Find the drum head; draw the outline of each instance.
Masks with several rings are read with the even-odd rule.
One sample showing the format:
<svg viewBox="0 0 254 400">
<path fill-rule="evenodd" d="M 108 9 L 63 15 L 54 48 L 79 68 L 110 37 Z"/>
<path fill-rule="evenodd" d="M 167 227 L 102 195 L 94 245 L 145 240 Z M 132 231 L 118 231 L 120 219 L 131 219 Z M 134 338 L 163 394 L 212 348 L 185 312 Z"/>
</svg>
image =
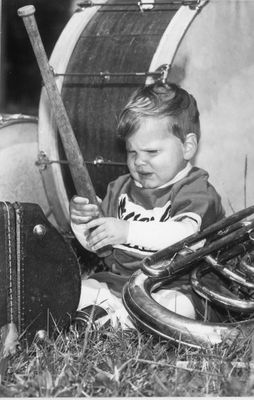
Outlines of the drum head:
<svg viewBox="0 0 254 400">
<path fill-rule="evenodd" d="M 224 206 L 228 214 L 253 204 L 254 192 L 253 182 L 254 176 L 254 134 L 254 115 L 253 111 L 254 97 L 254 39 L 253 32 L 254 2 L 237 0 L 227 1 L 221 1 L 211 0 L 202 8 L 190 25 L 183 39 L 179 45 L 178 50 L 172 64 L 169 80 L 177 82 L 193 94 L 197 100 L 201 118 L 201 137 L 200 148 L 195 161 L 197 165 L 209 171 L 211 181 L 221 195 Z"/>
</svg>

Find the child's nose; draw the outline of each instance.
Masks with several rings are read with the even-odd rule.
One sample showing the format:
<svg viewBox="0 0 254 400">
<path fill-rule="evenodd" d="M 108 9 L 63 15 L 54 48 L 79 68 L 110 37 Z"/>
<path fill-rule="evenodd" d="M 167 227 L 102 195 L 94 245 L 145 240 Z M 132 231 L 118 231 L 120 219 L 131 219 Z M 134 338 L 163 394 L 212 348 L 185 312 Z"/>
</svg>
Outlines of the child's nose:
<svg viewBox="0 0 254 400">
<path fill-rule="evenodd" d="M 137 166 L 141 166 L 146 164 L 146 160 L 145 155 L 137 155 L 135 159 L 135 165 Z"/>
</svg>

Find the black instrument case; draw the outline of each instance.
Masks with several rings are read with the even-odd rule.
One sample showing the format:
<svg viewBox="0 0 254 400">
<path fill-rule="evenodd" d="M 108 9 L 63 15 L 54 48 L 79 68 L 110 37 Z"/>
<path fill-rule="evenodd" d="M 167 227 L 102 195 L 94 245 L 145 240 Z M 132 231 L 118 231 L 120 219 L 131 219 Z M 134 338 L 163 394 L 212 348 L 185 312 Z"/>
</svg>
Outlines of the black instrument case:
<svg viewBox="0 0 254 400">
<path fill-rule="evenodd" d="M 0 328 L 9 323 L 15 323 L 20 338 L 25 337 L 28 341 L 32 341 L 37 331 L 45 330 L 49 336 L 54 332 L 59 332 L 69 323 L 77 308 L 79 302 L 81 281 L 80 276 L 80 270 L 77 258 L 69 243 L 48 220 L 39 205 L 30 203 L 16 203 L 0 202 Z"/>
</svg>

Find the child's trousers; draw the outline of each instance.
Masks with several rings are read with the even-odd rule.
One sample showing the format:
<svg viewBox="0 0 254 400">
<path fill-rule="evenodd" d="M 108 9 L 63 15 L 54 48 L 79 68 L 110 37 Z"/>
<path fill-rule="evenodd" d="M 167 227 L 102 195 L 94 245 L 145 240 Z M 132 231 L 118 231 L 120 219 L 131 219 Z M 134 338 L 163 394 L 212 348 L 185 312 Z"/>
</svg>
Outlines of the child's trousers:
<svg viewBox="0 0 254 400">
<path fill-rule="evenodd" d="M 87 279 L 82 279 L 81 294 L 78 309 L 79 310 L 92 305 L 96 305 L 101 307 L 107 312 L 107 316 L 101 318 L 96 322 L 100 327 L 109 321 L 114 328 L 120 325 L 124 329 L 135 329 L 133 324 L 123 304 L 121 297 L 117 296 L 114 291 L 110 290 L 107 283 L 98 281 L 92 278 Z M 176 290 L 170 289 L 162 289 L 151 295 L 159 303 L 170 310 L 189 318 L 195 319 L 195 311 L 194 306 L 188 296 Z"/>
</svg>

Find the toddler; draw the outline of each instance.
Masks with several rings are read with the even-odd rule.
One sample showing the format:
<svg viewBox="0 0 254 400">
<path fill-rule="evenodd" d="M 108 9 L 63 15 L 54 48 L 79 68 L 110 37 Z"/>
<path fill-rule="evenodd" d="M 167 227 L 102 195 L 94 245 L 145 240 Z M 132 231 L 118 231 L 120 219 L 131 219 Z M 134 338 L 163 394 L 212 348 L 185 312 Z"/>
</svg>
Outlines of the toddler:
<svg viewBox="0 0 254 400">
<path fill-rule="evenodd" d="M 98 207 L 82 197 L 74 196 L 70 203 L 70 214 L 72 230 L 82 246 L 90 251 L 95 252 L 108 245 L 112 246 L 112 253 L 104 258 L 109 271 L 95 274 L 88 279 L 83 279 L 79 309 L 95 304 L 107 310 L 107 317 L 114 323 L 120 320 L 123 326 L 132 327 L 121 301 L 121 289 L 128 278 L 140 265 L 140 261 L 146 256 L 173 244 L 221 219 L 224 215 L 220 197 L 208 180 L 208 173 L 202 169 L 191 165 L 191 161 L 197 152 L 200 135 L 199 111 L 194 97 L 186 91 L 175 84 L 157 82 L 138 89 L 132 96 L 120 116 L 118 127 L 118 135 L 125 141 L 129 173 L 120 177 L 113 182 L 109 183 L 106 195 L 101 204 L 105 217 L 99 217 Z M 162 289 L 153 294 L 154 299 L 173 311 L 191 318 L 199 318 L 203 313 L 203 301 L 191 291 L 188 274 L 172 283 L 167 289 Z"/>
</svg>

